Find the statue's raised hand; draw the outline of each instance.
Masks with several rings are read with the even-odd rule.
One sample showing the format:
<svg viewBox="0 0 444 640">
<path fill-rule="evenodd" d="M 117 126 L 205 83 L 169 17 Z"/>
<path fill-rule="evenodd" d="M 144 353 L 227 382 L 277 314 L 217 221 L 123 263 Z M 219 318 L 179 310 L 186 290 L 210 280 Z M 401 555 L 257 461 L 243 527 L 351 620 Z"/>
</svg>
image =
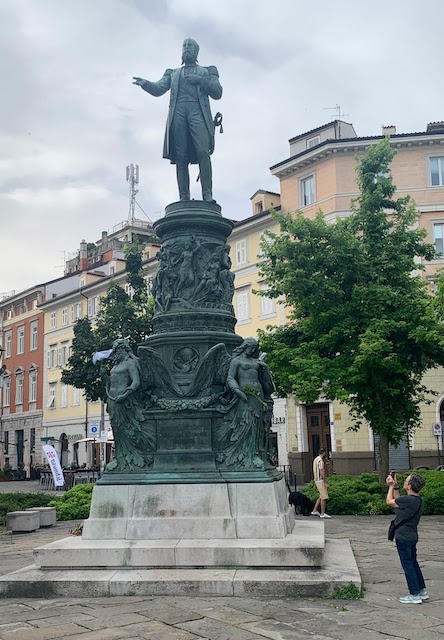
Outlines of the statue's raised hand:
<svg viewBox="0 0 444 640">
<path fill-rule="evenodd" d="M 133 77 L 133 84 L 140 86 L 142 86 L 142 84 L 146 81 L 142 78 L 138 77 Z"/>
</svg>

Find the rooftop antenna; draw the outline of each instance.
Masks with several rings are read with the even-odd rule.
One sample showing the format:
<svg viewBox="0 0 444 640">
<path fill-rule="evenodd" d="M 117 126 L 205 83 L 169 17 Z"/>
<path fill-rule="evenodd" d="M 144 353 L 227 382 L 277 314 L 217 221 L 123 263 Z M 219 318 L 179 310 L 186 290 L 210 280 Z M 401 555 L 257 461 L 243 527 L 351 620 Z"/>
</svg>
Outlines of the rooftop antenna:
<svg viewBox="0 0 444 640">
<path fill-rule="evenodd" d="M 338 124 L 337 139 L 341 139 L 341 118 L 351 115 L 347 113 L 343 113 L 342 114 L 340 105 L 336 104 L 335 107 L 331 107 L 323 108 L 325 110 L 332 110 L 336 111 L 336 114 L 332 115 L 331 118 L 333 118 L 338 121 Z"/>
<path fill-rule="evenodd" d="M 129 224 L 134 224 L 135 213 L 136 195 L 138 194 L 138 190 L 135 186 L 139 184 L 139 165 L 130 164 L 126 168 L 126 179 L 129 185 L 129 209 L 128 220 Z"/>
</svg>

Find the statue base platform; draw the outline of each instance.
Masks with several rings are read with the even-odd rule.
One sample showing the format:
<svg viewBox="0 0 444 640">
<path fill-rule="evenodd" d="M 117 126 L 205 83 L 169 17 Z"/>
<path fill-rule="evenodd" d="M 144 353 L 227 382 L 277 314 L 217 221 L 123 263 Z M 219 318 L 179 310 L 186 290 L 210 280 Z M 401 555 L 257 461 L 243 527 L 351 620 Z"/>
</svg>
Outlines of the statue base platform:
<svg viewBox="0 0 444 640">
<path fill-rule="evenodd" d="M 126 596 L 232 596 L 243 597 L 262 596 L 283 597 L 319 597 L 331 595 L 334 590 L 353 583 L 360 590 L 362 585 L 360 574 L 348 539 L 326 540 L 322 553 L 321 566 L 288 566 L 256 567 L 246 564 L 242 568 L 234 565 L 221 568 L 217 566 L 205 567 L 193 565 L 173 568 L 158 567 L 133 568 L 125 558 L 136 558 L 141 549 L 135 550 L 138 543 L 124 552 L 121 545 L 112 547 L 110 542 L 104 542 L 102 552 L 97 541 L 82 549 L 82 539 L 71 537 L 52 544 L 60 546 L 49 550 L 50 544 L 35 550 L 38 561 L 53 564 L 56 556 L 59 563 L 56 568 L 43 568 L 32 565 L 0 577 L 0 598 L 58 598 Z M 78 558 L 83 553 L 90 561 L 90 565 L 72 568 L 69 558 Z M 113 555 L 114 561 L 108 568 L 98 568 L 93 558 L 102 559 L 107 556 L 107 561 Z M 303 534 L 304 524 L 301 517 L 292 536 L 296 540 Z M 185 541 L 171 541 L 172 547 L 186 549 Z M 318 519 L 313 523 L 319 534 L 323 534 L 323 524 Z M 197 559 L 196 541 L 192 541 L 192 553 L 187 557 Z M 245 544 L 245 562 L 249 557 L 253 545 Z M 271 553 L 276 559 L 280 552 L 276 548 Z M 262 540 L 262 551 L 269 541 Z M 302 553 L 296 556 L 300 558 L 305 554 L 300 546 Z M 116 560 L 123 563 L 116 566 Z"/>
<path fill-rule="evenodd" d="M 34 549 L 34 565 L 0 577 L 0 597 L 96 597 L 129 595 L 148 596 L 157 595 L 234 596 L 323 596 L 351 582 L 361 588 L 361 578 L 348 540 L 325 540 L 324 522 L 316 518 L 294 517 L 293 509 L 289 508 L 285 483 L 281 481 L 259 484 L 254 483 L 186 485 L 95 486 L 90 518 L 85 521 L 83 537 L 69 537 Z"/>
</svg>

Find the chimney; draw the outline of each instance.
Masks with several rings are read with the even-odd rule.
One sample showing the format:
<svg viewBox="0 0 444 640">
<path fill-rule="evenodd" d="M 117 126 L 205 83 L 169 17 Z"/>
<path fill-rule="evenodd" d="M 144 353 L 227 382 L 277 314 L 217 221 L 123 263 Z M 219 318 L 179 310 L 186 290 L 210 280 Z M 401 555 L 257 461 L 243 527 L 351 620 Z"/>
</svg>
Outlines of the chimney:
<svg viewBox="0 0 444 640">
<path fill-rule="evenodd" d="M 427 132 L 433 132 L 444 131 L 444 121 L 440 121 L 438 122 L 427 123 Z"/>
<path fill-rule="evenodd" d="M 88 267 L 87 252 L 87 244 L 85 240 L 81 240 L 83 241 L 80 243 L 79 260 L 79 270 L 81 271 L 87 268 Z"/>
<path fill-rule="evenodd" d="M 389 125 L 385 126 L 382 126 L 382 135 L 387 136 L 395 135 L 396 133 L 396 126 L 394 125 Z"/>
</svg>

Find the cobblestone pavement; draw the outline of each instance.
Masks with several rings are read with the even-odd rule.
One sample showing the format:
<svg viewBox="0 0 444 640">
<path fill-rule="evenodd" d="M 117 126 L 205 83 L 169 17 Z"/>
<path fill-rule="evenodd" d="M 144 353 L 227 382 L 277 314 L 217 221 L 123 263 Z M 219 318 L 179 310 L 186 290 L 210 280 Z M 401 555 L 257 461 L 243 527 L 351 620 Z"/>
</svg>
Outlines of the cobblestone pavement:
<svg viewBox="0 0 444 640">
<path fill-rule="evenodd" d="M 85 598 L 44 600 L 40 599 L 0 600 L 0 640 L 42 640 L 60 638 L 72 640 L 134 640 L 138 639 L 161 640 L 257 640 L 266 638 L 276 640 L 444 640 L 444 575 L 443 570 L 444 516 L 422 517 L 418 553 L 430 593 L 430 600 L 419 605 L 401 605 L 397 599 L 407 591 L 394 544 L 385 539 L 390 517 L 337 516 L 326 522 L 326 535 L 330 538 L 350 538 L 365 586 L 364 598 L 360 600 L 244 598 L 148 597 Z M 32 548 L 69 535 L 75 529 L 77 522 L 57 523 L 54 528 L 33 533 L 0 536 L 0 574 L 32 564 Z"/>
</svg>

